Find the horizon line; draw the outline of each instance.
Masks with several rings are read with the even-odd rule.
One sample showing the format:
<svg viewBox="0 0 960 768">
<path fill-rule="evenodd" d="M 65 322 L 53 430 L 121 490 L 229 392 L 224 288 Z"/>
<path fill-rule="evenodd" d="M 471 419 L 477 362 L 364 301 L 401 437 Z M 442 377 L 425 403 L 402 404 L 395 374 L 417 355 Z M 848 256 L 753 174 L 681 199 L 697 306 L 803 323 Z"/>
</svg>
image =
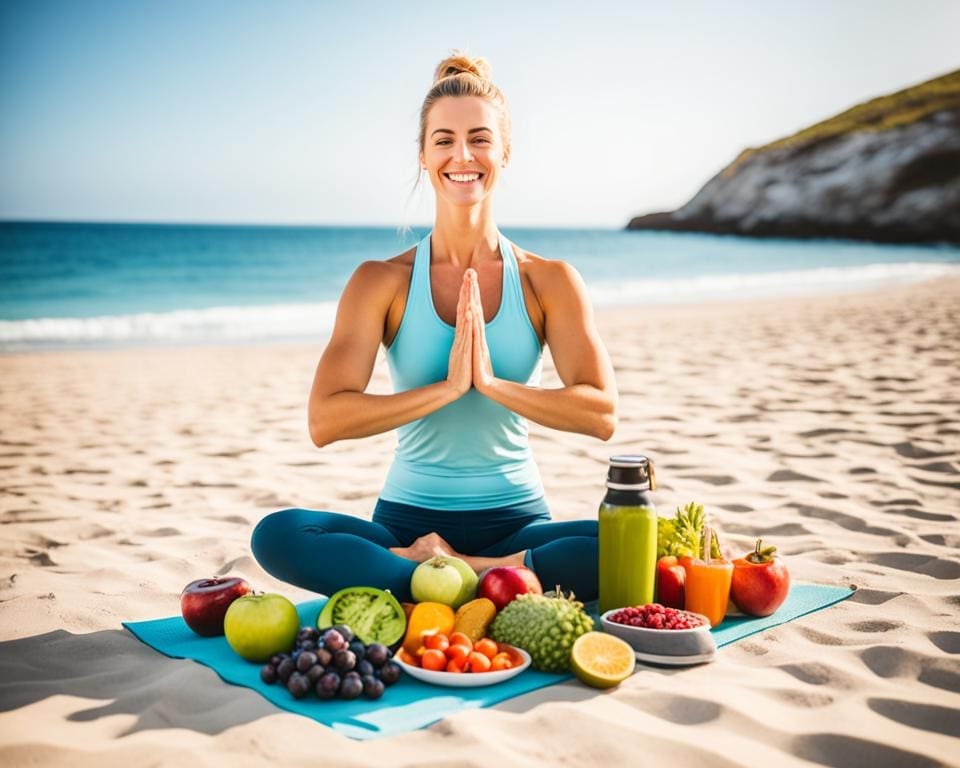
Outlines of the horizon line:
<svg viewBox="0 0 960 768">
<path fill-rule="evenodd" d="M 413 222 L 405 224 L 365 223 L 291 222 L 249 221 L 245 222 L 218 220 L 115 219 L 29 218 L 12 218 L 0 217 L 0 226 L 20 224 L 61 224 L 136 226 L 183 226 L 216 227 L 283 228 L 363 228 L 380 229 L 429 228 L 435 225 L 431 222 Z M 620 227 L 596 224 L 564 225 L 525 224 L 503 224 L 497 226 L 525 229 L 592 229 L 618 231 L 628 229 L 625 224 Z"/>
</svg>

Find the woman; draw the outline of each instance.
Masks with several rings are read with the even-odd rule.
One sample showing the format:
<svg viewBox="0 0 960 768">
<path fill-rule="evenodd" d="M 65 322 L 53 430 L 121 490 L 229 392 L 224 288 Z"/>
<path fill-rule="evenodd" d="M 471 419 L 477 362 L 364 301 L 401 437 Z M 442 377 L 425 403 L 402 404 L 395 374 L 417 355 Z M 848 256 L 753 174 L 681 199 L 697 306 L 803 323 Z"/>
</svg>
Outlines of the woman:
<svg viewBox="0 0 960 768">
<path fill-rule="evenodd" d="M 389 260 L 366 262 L 355 271 L 342 294 L 332 335 L 317 367 L 309 403 L 309 430 L 316 446 L 398 429 L 399 445 L 371 521 L 335 513 L 295 509 L 272 513 L 257 525 L 251 547 L 259 563 L 277 578 L 326 595 L 349 585 L 386 587 L 402 599 L 409 599 L 409 579 L 417 564 L 437 554 L 457 555 L 478 572 L 496 565 L 527 565 L 549 589 L 559 584 L 589 601 L 597 592 L 597 520 L 551 522 L 541 480 L 528 445 L 526 419 L 553 428 L 609 439 L 616 425 L 617 392 L 611 363 L 597 332 L 583 282 L 573 267 L 517 249 L 498 230 L 492 210 L 493 192 L 510 156 L 510 121 L 505 96 L 490 82 L 487 61 L 455 54 L 441 63 L 420 115 L 420 164 L 437 193 L 434 230 L 415 248 Z M 396 394 L 381 396 L 366 393 L 380 343 L 384 344 Z M 549 344 L 563 388 L 542 390 L 539 385 L 543 343 Z"/>
</svg>

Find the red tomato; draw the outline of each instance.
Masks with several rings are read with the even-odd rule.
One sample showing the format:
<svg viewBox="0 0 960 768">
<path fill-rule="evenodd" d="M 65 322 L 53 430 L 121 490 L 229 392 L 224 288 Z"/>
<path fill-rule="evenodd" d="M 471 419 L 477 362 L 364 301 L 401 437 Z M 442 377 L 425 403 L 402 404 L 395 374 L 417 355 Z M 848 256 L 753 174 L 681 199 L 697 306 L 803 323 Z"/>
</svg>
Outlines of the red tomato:
<svg viewBox="0 0 960 768">
<path fill-rule="evenodd" d="M 685 609 L 685 583 L 686 571 L 675 556 L 665 556 L 658 559 L 656 574 L 656 588 L 657 602 L 665 606 L 681 610 Z"/>
<path fill-rule="evenodd" d="M 761 617 L 774 613 L 787 598 L 790 585 L 790 577 L 786 566 L 781 558 L 775 554 L 776 547 L 762 547 L 762 540 L 758 539 L 754 551 L 743 558 L 735 560 L 730 592 L 731 598 L 741 611 L 749 615 Z"/>
<path fill-rule="evenodd" d="M 454 632 L 449 638 L 450 645 L 458 645 L 466 647 L 469 651 L 473 649 L 473 642 L 466 634 L 459 632 Z"/>
<path fill-rule="evenodd" d="M 465 671 L 480 673 L 490 671 L 491 667 L 491 659 L 479 652 L 474 651 L 469 654 L 465 667 Z"/>
<path fill-rule="evenodd" d="M 424 646 L 428 649 L 435 649 L 441 651 L 445 651 L 449 645 L 449 641 L 445 634 L 439 633 L 425 636 L 424 641 Z"/>
<path fill-rule="evenodd" d="M 464 645 L 455 644 L 448 647 L 445 652 L 446 658 L 451 661 L 456 661 L 462 664 L 467 658 L 472 651 Z"/>
<path fill-rule="evenodd" d="M 513 664 L 509 654 L 507 653 L 498 653 L 491 661 L 491 671 L 498 671 L 512 668 Z"/>
<path fill-rule="evenodd" d="M 466 659 L 459 660 L 455 659 L 451 659 L 447 664 L 446 669 L 447 672 L 458 673 L 462 673 L 465 671 L 464 666 Z"/>
<path fill-rule="evenodd" d="M 473 650 L 491 659 L 495 657 L 499 651 L 499 647 L 495 641 L 489 638 L 483 638 L 474 645 Z"/>
<path fill-rule="evenodd" d="M 443 651 L 436 649 L 426 649 L 421 657 L 421 666 L 425 669 L 435 671 L 441 671 L 445 669 L 448 663 Z"/>
</svg>

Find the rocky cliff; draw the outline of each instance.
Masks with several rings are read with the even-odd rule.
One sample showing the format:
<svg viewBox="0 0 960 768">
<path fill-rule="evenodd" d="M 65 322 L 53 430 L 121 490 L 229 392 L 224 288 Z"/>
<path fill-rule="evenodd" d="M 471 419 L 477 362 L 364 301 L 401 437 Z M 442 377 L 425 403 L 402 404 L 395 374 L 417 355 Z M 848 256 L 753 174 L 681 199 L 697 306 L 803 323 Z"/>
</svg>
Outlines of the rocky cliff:
<svg viewBox="0 0 960 768">
<path fill-rule="evenodd" d="M 891 242 L 960 242 L 960 70 L 914 87 L 870 101 L 767 146 L 747 150 L 713 178 L 688 203 L 676 211 L 643 215 L 632 219 L 626 229 L 656 229 L 802 238 L 835 237 Z"/>
</svg>

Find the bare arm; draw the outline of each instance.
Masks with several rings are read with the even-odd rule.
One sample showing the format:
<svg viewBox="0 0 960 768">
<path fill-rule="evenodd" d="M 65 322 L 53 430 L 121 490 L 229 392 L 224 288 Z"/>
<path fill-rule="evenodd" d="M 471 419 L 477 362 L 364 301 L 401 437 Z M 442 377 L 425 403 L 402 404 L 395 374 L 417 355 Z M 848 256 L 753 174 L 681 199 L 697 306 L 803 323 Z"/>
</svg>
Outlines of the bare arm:
<svg viewBox="0 0 960 768">
<path fill-rule="evenodd" d="M 343 439 L 364 437 L 389 431 L 433 412 L 462 396 L 471 386 L 470 356 L 472 349 L 471 318 L 467 318 L 468 290 L 462 290 L 455 336 L 447 379 L 403 392 L 389 395 L 372 395 L 365 392 L 371 377 L 382 338 L 385 319 L 395 291 L 394 284 L 384 275 L 389 266 L 380 262 L 366 262 L 357 269 L 345 288 L 339 304 L 333 333 L 317 367 L 309 399 L 308 421 L 311 438 L 318 448 Z"/>
<path fill-rule="evenodd" d="M 592 310 L 583 280 L 574 268 L 562 262 L 548 262 L 543 265 L 544 272 L 541 295 L 546 323 L 546 337 L 559 376 L 564 386 L 557 389 L 535 387 L 494 377 L 484 334 L 482 306 L 478 286 L 474 286 L 471 305 L 474 315 L 474 385 L 478 391 L 507 408 L 543 426 L 590 435 L 605 440 L 611 438 L 616 426 L 618 397 L 612 364 L 596 329 Z"/>
</svg>

